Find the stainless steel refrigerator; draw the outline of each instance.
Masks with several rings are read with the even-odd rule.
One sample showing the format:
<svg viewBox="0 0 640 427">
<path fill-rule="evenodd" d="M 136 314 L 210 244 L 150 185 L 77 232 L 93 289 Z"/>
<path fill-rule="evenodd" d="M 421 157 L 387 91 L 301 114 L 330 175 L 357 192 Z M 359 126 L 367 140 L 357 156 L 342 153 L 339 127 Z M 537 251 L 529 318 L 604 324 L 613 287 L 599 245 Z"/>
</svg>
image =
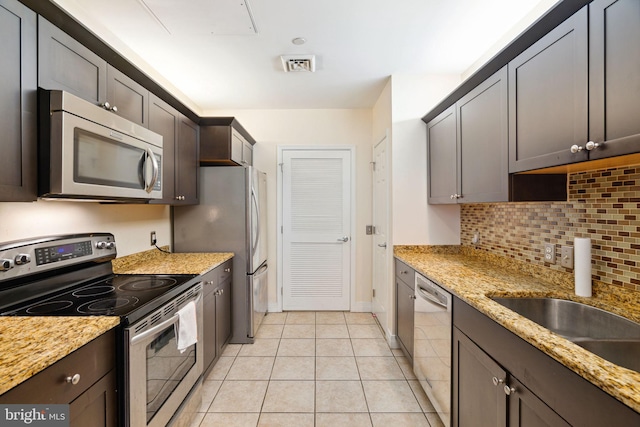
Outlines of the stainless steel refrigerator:
<svg viewBox="0 0 640 427">
<path fill-rule="evenodd" d="M 233 252 L 232 319 L 232 343 L 252 343 L 263 318 L 267 311 L 267 295 L 268 291 L 267 270 L 266 174 L 252 167 L 200 167 L 199 198 L 201 204 L 194 206 L 181 206 L 173 208 L 173 243 L 175 252 Z"/>
</svg>

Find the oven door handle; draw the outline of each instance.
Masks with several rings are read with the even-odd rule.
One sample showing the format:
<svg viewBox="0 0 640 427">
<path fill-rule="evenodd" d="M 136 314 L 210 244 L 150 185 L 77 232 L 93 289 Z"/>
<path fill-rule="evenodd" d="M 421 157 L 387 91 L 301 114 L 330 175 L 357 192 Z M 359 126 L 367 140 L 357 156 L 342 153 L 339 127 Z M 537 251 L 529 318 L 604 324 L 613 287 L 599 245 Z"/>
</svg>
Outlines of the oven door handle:
<svg viewBox="0 0 640 427">
<path fill-rule="evenodd" d="M 132 346 L 137 344 L 153 336 L 159 332 L 174 324 L 178 321 L 179 317 L 177 313 L 170 318 L 130 339 L 130 343 Z M 197 304 L 200 300 L 202 295 L 200 294 L 199 296 L 191 301 L 195 302 Z"/>
</svg>

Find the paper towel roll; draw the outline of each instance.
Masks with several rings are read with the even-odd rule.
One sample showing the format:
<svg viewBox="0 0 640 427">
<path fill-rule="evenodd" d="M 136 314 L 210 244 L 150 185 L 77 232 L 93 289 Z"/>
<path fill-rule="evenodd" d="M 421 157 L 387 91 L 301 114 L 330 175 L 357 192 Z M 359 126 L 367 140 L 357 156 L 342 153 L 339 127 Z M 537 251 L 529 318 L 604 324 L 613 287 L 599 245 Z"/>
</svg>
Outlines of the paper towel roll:
<svg viewBox="0 0 640 427">
<path fill-rule="evenodd" d="M 575 295 L 586 297 L 591 297 L 592 293 L 591 250 L 591 238 L 574 238 L 574 264 L 575 286 Z"/>
</svg>

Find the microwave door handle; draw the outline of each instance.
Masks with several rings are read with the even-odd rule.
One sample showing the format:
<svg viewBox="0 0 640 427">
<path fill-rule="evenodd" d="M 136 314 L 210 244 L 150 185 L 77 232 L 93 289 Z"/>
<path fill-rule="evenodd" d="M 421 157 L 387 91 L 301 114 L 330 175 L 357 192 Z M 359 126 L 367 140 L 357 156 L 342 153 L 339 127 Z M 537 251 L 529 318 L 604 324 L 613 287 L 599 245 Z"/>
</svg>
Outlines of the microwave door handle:
<svg viewBox="0 0 640 427">
<path fill-rule="evenodd" d="M 145 178 L 145 190 L 147 193 L 151 193 L 157 181 L 159 173 L 159 166 L 154 154 L 151 149 L 147 147 L 146 150 L 146 157 L 151 160 L 152 170 L 152 177 L 150 182 L 147 186 L 146 181 L 146 173 L 144 174 Z M 144 166 L 146 170 L 146 161 Z"/>
</svg>

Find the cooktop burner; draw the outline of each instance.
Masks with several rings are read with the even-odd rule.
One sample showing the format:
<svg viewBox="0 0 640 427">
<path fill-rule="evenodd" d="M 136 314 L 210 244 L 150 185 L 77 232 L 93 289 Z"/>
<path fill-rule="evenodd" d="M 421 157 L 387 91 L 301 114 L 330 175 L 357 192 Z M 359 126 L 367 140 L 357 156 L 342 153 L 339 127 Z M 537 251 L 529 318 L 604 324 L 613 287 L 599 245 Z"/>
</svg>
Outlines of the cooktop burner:
<svg viewBox="0 0 640 427">
<path fill-rule="evenodd" d="M 50 294 L 37 300 L 3 310 L 2 315 L 49 315 L 62 316 L 85 315 L 100 315 L 125 316 L 142 306 L 160 297 L 175 287 L 192 279 L 195 275 L 113 275 L 58 293 Z"/>
</svg>

